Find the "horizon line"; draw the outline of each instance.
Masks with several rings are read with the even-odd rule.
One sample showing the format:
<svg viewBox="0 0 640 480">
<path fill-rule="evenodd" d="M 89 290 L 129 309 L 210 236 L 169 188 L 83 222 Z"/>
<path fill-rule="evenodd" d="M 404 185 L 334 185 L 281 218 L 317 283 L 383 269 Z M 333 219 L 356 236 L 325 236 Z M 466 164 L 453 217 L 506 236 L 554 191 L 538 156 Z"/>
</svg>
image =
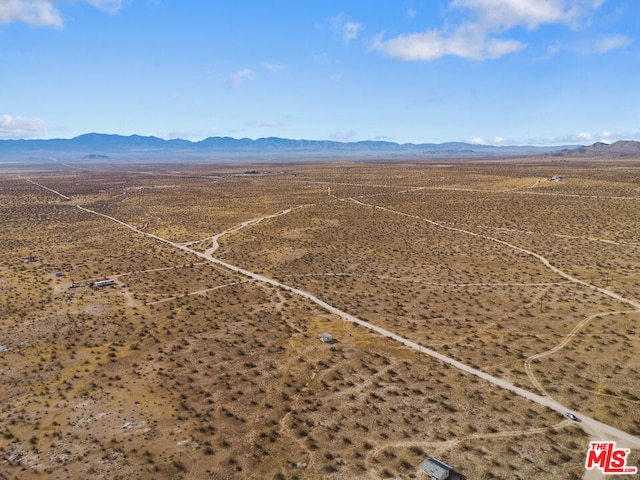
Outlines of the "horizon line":
<svg viewBox="0 0 640 480">
<path fill-rule="evenodd" d="M 0 141 L 38 141 L 75 140 L 82 137 L 94 135 L 98 136 L 119 137 L 128 138 L 137 137 L 162 140 L 167 142 L 172 141 L 182 141 L 194 144 L 213 138 L 230 139 L 239 141 L 244 140 L 257 141 L 261 140 L 274 139 L 294 141 L 325 142 L 347 145 L 369 142 L 378 143 L 384 143 L 402 146 L 409 145 L 413 145 L 417 146 L 424 145 L 465 144 L 478 147 L 491 147 L 495 148 L 516 147 L 560 147 L 565 146 L 576 147 L 593 145 L 598 143 L 608 145 L 623 141 L 637 141 L 620 139 L 613 141 L 598 140 L 588 144 L 576 142 L 546 143 L 542 144 L 538 143 L 523 143 L 501 144 L 474 142 L 466 140 L 450 140 L 442 142 L 431 141 L 419 142 L 399 142 L 391 140 L 382 140 L 370 139 L 345 141 L 330 139 L 293 138 L 276 136 L 256 137 L 236 137 L 225 135 L 212 135 L 196 140 L 179 137 L 173 137 L 169 138 L 155 135 L 130 134 L 95 132 L 88 132 L 71 137 L 27 138 L 0 138 Z"/>
</svg>

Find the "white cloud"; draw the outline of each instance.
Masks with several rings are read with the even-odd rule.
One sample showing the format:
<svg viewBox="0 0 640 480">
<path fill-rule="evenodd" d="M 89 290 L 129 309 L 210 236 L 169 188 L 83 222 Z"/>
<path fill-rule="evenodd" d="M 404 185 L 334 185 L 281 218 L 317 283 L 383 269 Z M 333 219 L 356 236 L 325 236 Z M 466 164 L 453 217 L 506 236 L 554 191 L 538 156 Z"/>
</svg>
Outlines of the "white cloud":
<svg viewBox="0 0 640 480">
<path fill-rule="evenodd" d="M 624 47 L 629 45 L 634 42 L 634 39 L 623 35 L 610 35 L 608 36 L 603 36 L 598 38 L 595 43 L 595 52 L 598 53 L 603 54 L 615 49 Z"/>
<path fill-rule="evenodd" d="M 580 143 L 589 144 L 600 141 L 601 142 L 610 143 L 617 140 L 638 138 L 638 133 L 624 132 L 613 132 L 605 130 L 598 133 L 582 132 L 565 137 L 561 140 L 576 143 Z"/>
<path fill-rule="evenodd" d="M 329 21 L 332 29 L 336 32 L 342 35 L 343 40 L 346 46 L 352 41 L 356 39 L 360 31 L 364 28 L 362 24 L 355 22 L 347 21 L 343 15 L 337 15 L 337 16 L 330 18 Z"/>
<path fill-rule="evenodd" d="M 356 133 L 352 130 L 347 130 L 349 131 L 344 131 L 336 132 L 330 135 L 329 138 L 330 140 L 338 142 L 351 142 L 356 137 Z"/>
<path fill-rule="evenodd" d="M 434 29 L 423 32 L 405 34 L 386 40 L 379 34 L 372 43 L 371 49 L 382 51 L 390 57 L 402 60 L 433 60 L 448 55 L 477 60 L 494 59 L 525 49 L 526 44 L 518 40 L 500 37 L 513 28 L 522 27 L 533 30 L 544 24 L 563 24 L 574 26 L 583 15 L 601 5 L 601 0 L 451 0 L 449 12 L 462 13 L 462 18 L 457 27 L 454 22 L 446 22 L 453 25 L 444 29 Z"/>
<path fill-rule="evenodd" d="M 505 143 L 511 145 L 534 145 L 543 146 L 576 144 L 589 145 L 599 141 L 605 143 L 611 143 L 620 140 L 636 140 L 640 141 L 640 131 L 613 132 L 606 130 L 599 132 L 587 132 L 571 133 L 554 137 L 538 136 L 526 136 L 515 138 L 509 138 Z"/>
<path fill-rule="evenodd" d="M 459 29 L 448 36 L 437 30 L 396 37 L 385 42 L 380 35 L 374 42 L 373 49 L 382 50 L 391 57 L 406 61 L 411 60 L 433 60 L 447 55 L 451 55 L 469 59 L 480 60 L 488 58 L 493 59 L 524 49 L 526 45 L 518 41 L 512 40 L 502 40 L 495 38 L 487 39 L 484 33 L 473 26 L 469 26 Z"/>
<path fill-rule="evenodd" d="M 487 141 L 483 138 L 477 137 L 469 140 L 468 143 L 479 145 L 487 145 Z"/>
<path fill-rule="evenodd" d="M 624 139 L 632 139 L 637 137 L 637 133 L 625 133 L 619 132 L 615 133 L 610 131 L 605 130 L 599 133 L 593 132 L 581 132 L 564 136 L 555 139 L 550 143 L 576 143 L 589 145 L 598 142 L 610 143 L 613 141 Z"/>
<path fill-rule="evenodd" d="M 610 139 L 614 137 L 614 135 L 612 132 L 606 131 L 602 131 L 600 137 L 604 140 Z"/>
<path fill-rule="evenodd" d="M 540 24 L 561 23 L 569 23 L 579 12 L 571 6 L 582 2 L 570 2 L 563 0 L 453 0 L 452 6 L 470 10 L 487 29 L 496 30 L 510 29 L 516 26 L 524 26 L 530 29 L 536 29 Z"/>
<path fill-rule="evenodd" d="M 382 50 L 391 57 L 403 60 L 429 60 L 438 58 L 448 53 L 446 50 L 443 39 L 438 31 L 428 31 L 426 32 L 399 36 L 386 41 L 383 38 L 383 34 L 377 36 L 371 48 Z"/>
<path fill-rule="evenodd" d="M 15 117 L 5 114 L 0 117 L 0 139 L 18 139 L 31 138 L 43 132 L 46 129 L 45 122 L 38 118 L 33 118 Z"/>
<path fill-rule="evenodd" d="M 251 69 L 245 68 L 238 71 L 231 75 L 231 76 L 227 81 L 227 85 L 231 88 L 238 88 L 243 82 L 247 81 L 251 81 L 255 80 L 255 74 Z"/>
<path fill-rule="evenodd" d="M 0 0 L 0 23 L 7 23 L 20 22 L 25 23 L 33 27 L 49 27 L 62 28 L 64 24 L 61 13 L 55 5 L 57 3 L 62 3 L 58 0 Z M 128 0 L 75 0 L 81 2 L 88 3 L 99 9 L 112 13 L 117 13 Z"/>
<path fill-rule="evenodd" d="M 22 22 L 34 27 L 48 26 L 60 28 L 64 25 L 60 14 L 51 1 L 39 0 L 0 0 L 0 23 Z"/>
<path fill-rule="evenodd" d="M 496 59 L 508 54 L 516 52 L 526 48 L 527 45 L 515 40 L 500 40 L 492 38 L 485 43 L 485 58 Z"/>
<path fill-rule="evenodd" d="M 595 141 L 595 136 L 592 134 L 588 132 L 581 132 L 570 137 L 571 141 L 575 141 L 579 142 L 586 141 L 588 142 Z"/>
<path fill-rule="evenodd" d="M 344 42 L 348 45 L 351 41 L 356 39 L 359 32 L 363 28 L 362 24 L 353 22 L 346 22 L 343 27 L 343 31 L 344 33 L 343 38 Z"/>
</svg>

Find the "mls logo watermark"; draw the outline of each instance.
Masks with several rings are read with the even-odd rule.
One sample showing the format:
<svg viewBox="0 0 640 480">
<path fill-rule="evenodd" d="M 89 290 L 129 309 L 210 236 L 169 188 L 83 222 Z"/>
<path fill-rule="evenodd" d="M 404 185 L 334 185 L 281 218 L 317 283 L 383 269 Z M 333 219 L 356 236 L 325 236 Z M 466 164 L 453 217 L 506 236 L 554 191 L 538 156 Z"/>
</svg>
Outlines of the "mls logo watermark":
<svg viewBox="0 0 640 480">
<path fill-rule="evenodd" d="M 586 470 L 590 470 L 596 467 L 606 474 L 637 474 L 637 467 L 627 467 L 626 462 L 630 449 L 615 449 L 615 442 L 590 442 L 589 448 L 585 465 Z"/>
</svg>

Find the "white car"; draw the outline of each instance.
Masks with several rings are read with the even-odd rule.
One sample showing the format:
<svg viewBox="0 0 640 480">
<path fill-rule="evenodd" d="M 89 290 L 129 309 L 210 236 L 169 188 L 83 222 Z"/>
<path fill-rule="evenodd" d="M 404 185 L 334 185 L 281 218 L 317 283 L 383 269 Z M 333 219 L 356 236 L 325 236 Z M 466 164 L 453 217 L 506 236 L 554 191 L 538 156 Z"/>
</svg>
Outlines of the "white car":
<svg viewBox="0 0 640 480">
<path fill-rule="evenodd" d="M 575 414 L 568 412 L 564 414 L 566 417 L 573 421 L 579 422 L 581 421 Z"/>
</svg>

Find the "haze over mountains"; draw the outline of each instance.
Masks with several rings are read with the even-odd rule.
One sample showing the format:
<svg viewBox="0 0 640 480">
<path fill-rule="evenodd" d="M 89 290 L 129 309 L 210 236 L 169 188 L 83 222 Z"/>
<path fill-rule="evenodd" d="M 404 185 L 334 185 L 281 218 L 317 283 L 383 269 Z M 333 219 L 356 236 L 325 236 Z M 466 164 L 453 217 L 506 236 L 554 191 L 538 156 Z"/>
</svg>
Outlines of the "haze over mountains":
<svg viewBox="0 0 640 480">
<path fill-rule="evenodd" d="M 4 162 L 11 161 L 34 161 L 51 159 L 103 161 L 107 159 L 125 160 L 132 159 L 144 160 L 149 159 L 167 160 L 194 159 L 248 159 L 273 161 L 292 158 L 319 159 L 359 158 L 364 159 L 420 158 L 469 158 L 537 155 L 566 156 L 603 156 L 614 157 L 640 155 L 640 142 L 630 141 L 621 141 L 611 144 L 597 143 L 590 146 L 503 146 L 483 145 L 460 142 L 413 144 L 401 144 L 384 141 L 341 142 L 322 140 L 296 140 L 274 137 L 257 139 L 222 137 L 211 137 L 195 142 L 182 139 L 167 140 L 152 136 L 133 135 L 129 136 L 91 133 L 68 139 L 26 140 L 0 140 L 0 160 Z"/>
<path fill-rule="evenodd" d="M 621 157 L 640 156 L 640 142 L 636 141 L 629 141 L 621 140 L 611 144 L 607 144 L 602 142 L 597 142 L 589 146 L 582 146 L 569 149 L 563 149 L 553 153 L 554 156 L 590 156 Z"/>
</svg>

